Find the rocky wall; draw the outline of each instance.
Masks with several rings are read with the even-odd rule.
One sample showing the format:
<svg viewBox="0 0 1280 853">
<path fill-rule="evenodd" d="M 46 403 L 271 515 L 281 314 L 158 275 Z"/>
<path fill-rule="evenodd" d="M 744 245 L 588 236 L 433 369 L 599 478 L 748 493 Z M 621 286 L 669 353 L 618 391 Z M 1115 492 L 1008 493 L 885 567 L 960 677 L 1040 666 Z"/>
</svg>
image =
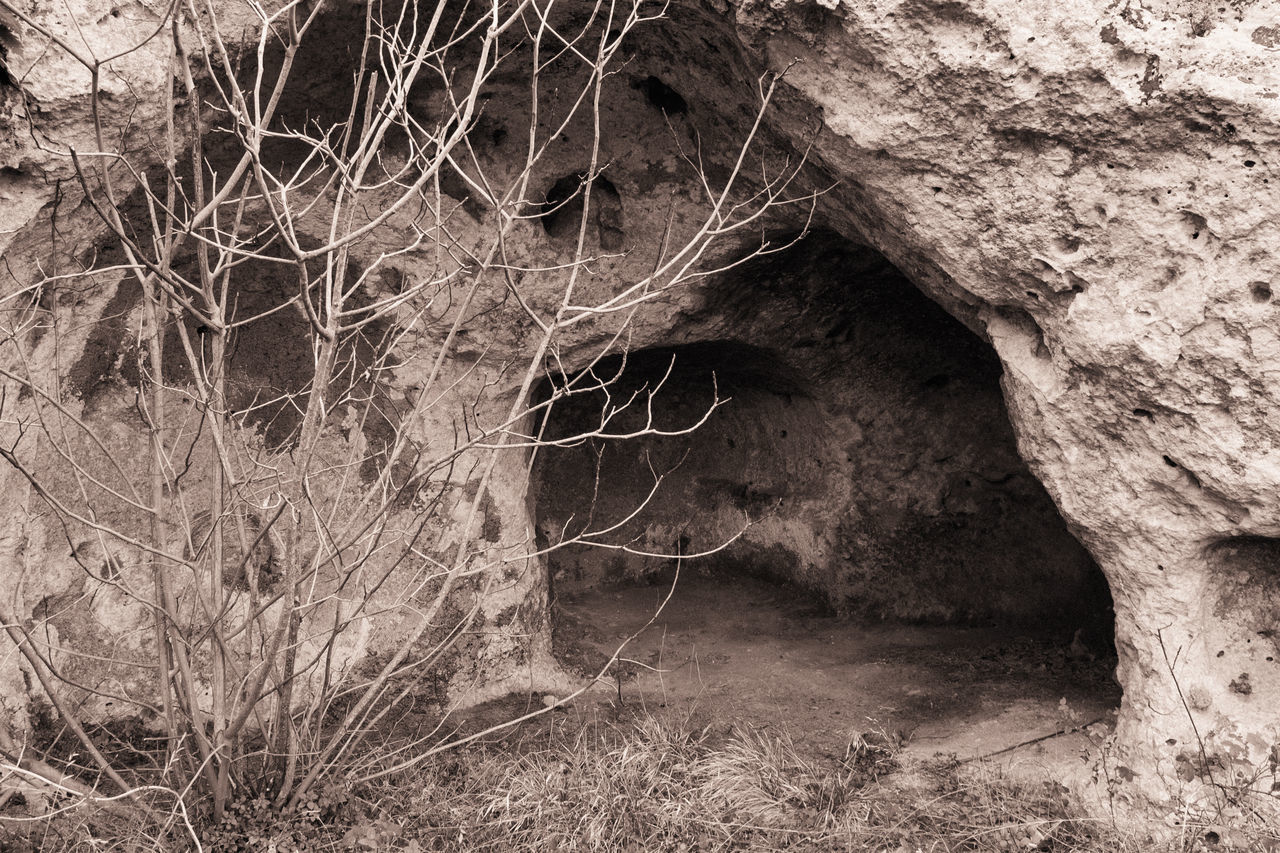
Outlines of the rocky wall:
<svg viewBox="0 0 1280 853">
<path fill-rule="evenodd" d="M 776 2 L 677 4 L 635 43 L 625 75 L 610 78 L 604 104 L 605 201 L 594 222 L 596 246 L 653 247 L 691 224 L 703 190 L 687 168 L 696 150 L 711 177 L 723 177 L 735 164 L 733 142 L 751 125 L 758 73 L 786 69 L 785 81 L 763 132 L 774 165 L 807 156 L 806 187 L 825 190 L 815 210 L 782 211 L 768 226 L 791 234 L 813 222 L 878 251 L 911 281 L 994 347 L 1019 453 L 1106 575 L 1114 601 L 1124 700 L 1117 733 L 1095 778 L 1113 802 L 1214 805 L 1225 785 L 1248 807 L 1270 808 L 1280 690 L 1273 607 L 1280 459 L 1274 422 L 1280 354 L 1275 326 L 1277 107 L 1277 3 L 1053 2 L 1034 0 Z M 162 16 L 160 7 L 81 2 L 56 10 L 24 4 L 22 13 L 65 37 L 59 47 L 11 12 L 3 13 L 3 227 L 7 297 L 83 255 L 103 231 L 80 201 L 67 151 L 98 145 L 87 109 L 88 73 L 68 56 L 70 32 L 98 56 L 121 54 L 102 77 L 111 144 L 142 152 L 162 120 L 169 59 L 159 40 L 129 52 Z M 37 573 L 53 554 L 22 522 L 33 503 L 6 472 L 5 571 L 33 585 L 16 603 L 27 613 L 54 594 L 58 572 Z M 715 296 L 713 279 L 640 308 L 630 343 L 636 349 L 733 338 L 724 332 L 691 337 L 692 319 Z M 531 337 L 517 309 L 499 297 L 465 324 L 466 340 L 454 361 L 465 375 L 479 358 L 520 353 Z M 38 368 L 55 376 L 77 358 L 115 291 L 65 288 L 36 307 L 73 318 L 59 354 L 39 353 Z M 519 79 L 492 93 L 482 159 L 500 171 L 523 118 Z M 510 546 L 534 536 L 519 463 L 496 477 Z M 568 373 L 596 357 L 616 329 L 606 322 L 577 326 L 555 353 Z M 602 299 L 618 281 L 634 280 L 653 262 L 637 250 L 598 263 L 583 298 Z M 582 172 L 579 125 L 535 180 L 547 202 L 559 181 Z M 564 232 L 529 220 L 511 245 L 519 263 L 565 248 Z M 545 600 L 545 582 L 532 571 L 489 611 L 494 623 Z M 350 42 L 350 28 L 336 18 L 309 80 L 322 92 Z M 554 269 L 543 267 L 524 282 L 532 306 L 546 308 L 561 291 Z M 474 219 L 482 215 L 463 180 L 449 189 Z M 224 3 L 231 30 L 252 32 L 245 9 Z M 426 440 L 456 426 L 444 417 L 420 424 Z M 535 629 L 510 635 L 545 645 L 545 633 Z M 512 390 L 496 369 L 483 387 Z M 410 394 L 414 379 L 403 369 L 394 380 Z"/>
</svg>

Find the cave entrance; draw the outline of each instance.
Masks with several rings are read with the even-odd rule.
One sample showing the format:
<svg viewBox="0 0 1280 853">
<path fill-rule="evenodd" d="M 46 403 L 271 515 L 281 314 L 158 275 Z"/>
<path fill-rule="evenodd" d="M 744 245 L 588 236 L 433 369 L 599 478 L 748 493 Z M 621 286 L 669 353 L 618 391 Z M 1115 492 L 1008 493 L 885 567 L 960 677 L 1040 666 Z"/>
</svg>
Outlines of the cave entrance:
<svg viewBox="0 0 1280 853">
<path fill-rule="evenodd" d="M 1117 705 L 1110 597 L 1104 577 L 1019 455 L 999 385 L 1001 369 L 991 347 L 921 293 L 879 254 L 829 233 L 807 237 L 787 251 L 739 268 L 705 289 L 700 308 L 673 334 L 696 343 L 649 348 L 600 360 L 572 381 L 579 392 L 558 401 L 543 424 L 544 437 L 562 444 L 538 451 L 532 487 L 540 548 L 564 543 L 548 553 L 556 652 L 565 664 L 590 673 L 625 639 L 651 623 L 629 646 L 613 678 L 618 700 L 701 705 L 713 715 L 784 724 L 793 736 L 823 750 L 851 732 L 877 728 L 911 734 L 915 748 L 976 756 L 1107 716 Z M 646 426 L 659 433 L 619 441 Z"/>
</svg>

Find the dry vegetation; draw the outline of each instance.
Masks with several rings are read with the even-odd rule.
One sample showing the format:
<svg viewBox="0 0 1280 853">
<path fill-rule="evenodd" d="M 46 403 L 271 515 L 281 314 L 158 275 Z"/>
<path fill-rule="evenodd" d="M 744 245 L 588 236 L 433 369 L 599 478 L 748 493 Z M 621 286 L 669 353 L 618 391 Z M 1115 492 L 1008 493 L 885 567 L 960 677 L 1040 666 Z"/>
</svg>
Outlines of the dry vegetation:
<svg viewBox="0 0 1280 853">
<path fill-rule="evenodd" d="M 0 471 L 19 484 L 0 543 L 7 584 L 0 605 L 5 651 L 25 682 L 0 722 L 0 798 L 26 785 L 78 812 L 106 799 L 153 835 L 199 837 L 186 813 L 270 834 L 277 816 L 336 817 L 349 798 L 345 779 L 390 774 L 432 756 L 434 729 L 390 756 L 364 742 L 411 686 L 453 674 L 460 659 L 499 683 L 510 661 L 532 657 L 525 607 L 486 610 L 493 596 L 536 601 L 547 553 L 610 533 L 586 529 L 539 546 L 521 517 L 531 456 L 552 443 L 681 434 L 706 420 L 665 430 L 650 421 L 620 432 L 613 418 L 629 406 L 645 407 L 658 387 L 610 400 L 586 434 L 543 439 L 539 420 L 566 397 L 608 392 L 617 379 L 593 370 L 605 356 L 626 352 L 636 311 L 695 279 L 771 251 L 765 215 L 791 205 L 806 222 L 816 193 L 791 187 L 804 162 L 763 162 L 758 136 L 781 75 L 749 81 L 759 108 L 718 179 L 708 177 L 694 152 L 682 153 L 702 206 L 691 218 L 669 209 L 658 239 L 616 246 L 616 202 L 606 190 L 605 100 L 626 62 L 628 35 L 664 15 L 660 2 L 597 2 L 564 9 L 553 0 L 415 3 L 249 2 L 259 30 L 240 34 L 215 0 L 181 2 L 124 53 L 108 56 L 6 0 L 0 10 L 91 73 L 92 152 L 68 151 L 95 244 L 57 275 L 40 264 L 0 288 Z M 159 125 L 118 153 L 101 80 L 120 57 L 149 50 L 169 71 L 153 103 L 137 96 Z M 519 93 L 501 128 L 483 124 L 490 95 L 507 87 Z M 147 749 L 123 744 L 119 726 L 137 724 Z M 589 326 L 592 350 L 563 361 Z M 52 742 L 40 740 L 40 711 L 59 729 Z M 310 829 L 298 849 L 324 845 Z M 65 352 L 88 353 L 64 372 Z M 490 332 L 477 352 L 467 335 Z M 535 382 L 552 389 L 534 402 Z"/>
<path fill-rule="evenodd" d="M 806 755 L 781 731 L 710 723 L 700 718 L 622 708 L 559 712 L 508 734 L 445 754 L 398 777 L 357 785 L 332 783 L 293 809 L 282 812 L 263 800 L 242 801 L 219 823 L 192 816 L 201 849 L 216 851 L 524 851 L 883 851 L 889 853 L 972 851 L 1121 851 L 1125 853 L 1275 850 L 1279 841 L 1223 826 L 1174 827 L 1160 840 L 1106 817 L 1080 813 L 1057 782 L 1029 783 L 943 757 L 923 764 L 902 760 L 896 743 L 873 733 L 855 735 L 839 754 Z M 178 824 L 165 838 L 146 833 L 104 806 L 25 824 L 6 819 L 0 843 L 4 850 L 157 850 L 198 849 Z"/>
<path fill-rule="evenodd" d="M 627 349 L 632 316 L 678 286 L 783 248 L 764 237 L 779 208 L 807 228 L 818 192 L 795 185 L 805 160 L 769 162 L 758 137 L 780 76 L 755 79 L 755 116 L 713 181 L 697 152 L 681 153 L 695 179 L 696 215 L 669 218 L 632 279 L 603 278 L 603 262 L 619 256 L 603 175 L 602 108 L 607 83 L 626 65 L 625 36 L 665 12 L 661 3 L 600 2 L 560 21 L 547 1 L 449 5 L 365 4 L 353 20 L 350 84 L 334 121 L 282 111 L 308 72 L 293 65 L 309 33 L 345 27 L 322 3 L 251 4 L 263 23 L 255 42 L 228 45 L 213 0 L 172 4 L 172 17 L 129 52 L 158 39 L 169 67 L 160 130 L 139 152 L 113 153 L 98 107 L 113 98 L 96 87 L 112 62 L 2 0 L 2 8 L 93 74 L 94 153 L 74 155 L 79 191 L 100 218 L 104 239 L 70 272 L 18 282 L 1 335 L 6 380 L 24 392 L 0 400 L 7 437 L 0 455 L 69 546 L 78 592 L 54 594 L 47 565 L 24 550 L 0 619 L 57 731 L 0 727 L 0 851 L 653 850 L 1048 851 L 1262 849 L 1268 842 L 1209 827 L 1176 828 L 1158 844 L 1107 819 L 1074 815 L 1060 785 L 1023 786 L 948 762 L 903 771 L 894 744 L 855 734 L 836 755 L 806 756 L 781 732 L 622 712 L 560 714 L 448 751 L 434 729 L 400 735 L 385 721 L 430 666 L 459 652 L 459 638 L 495 632 L 455 599 L 482 601 L 517 563 L 535 571 L 550 550 L 579 542 L 610 549 L 591 530 L 540 549 L 488 510 L 506 470 L 523 470 L 534 449 L 594 438 L 669 435 L 651 423 L 621 433 L 612 402 L 588 431 L 551 442 L 535 426 L 548 407 L 572 395 L 610 391 L 615 380 L 589 368 Z M 131 368 L 75 395 L 65 388 L 53 353 L 80 341 L 84 296 L 129 317 L 104 363 Z M 138 655 L 79 650 L 48 627 L 80 608 L 84 624 L 99 593 L 132 608 Z M 528 83 L 524 150 L 516 156 L 475 149 L 488 88 L 509 73 Z M 471 322 L 504 305 L 514 319 L 509 361 L 466 355 L 462 379 L 450 373 Z M 341 665 L 377 615 L 406 615 L 372 673 Z M 542 191 L 566 128 L 581 136 L 569 182 Z M 300 368 L 283 389 L 273 388 L 281 332 L 284 317 Z M 394 373 L 419 329 L 432 340 L 413 385 Z M 570 371 L 560 350 L 593 323 L 603 344 Z M 475 225 L 460 225 L 466 205 L 442 187 L 452 176 L 485 202 Z M 459 410 L 451 441 L 407 427 Z M 578 227 L 546 227 L 563 246 L 541 241 L 533 222 L 564 210 Z M 126 455 L 106 444 L 104 424 L 133 424 Z M 244 340 L 262 341 L 270 358 L 235 360 Z M 287 168 L 263 154 L 275 144 L 295 154 Z M 93 397 L 131 419 L 95 414 Z M 530 392 L 545 379 L 555 390 L 541 403 Z M 321 67 L 334 51 L 308 40 Z M 118 694 L 107 669 L 136 686 Z M 507 503 L 519 505 L 523 490 L 508 482 Z M 512 258 L 520 233 L 531 256 Z"/>
</svg>

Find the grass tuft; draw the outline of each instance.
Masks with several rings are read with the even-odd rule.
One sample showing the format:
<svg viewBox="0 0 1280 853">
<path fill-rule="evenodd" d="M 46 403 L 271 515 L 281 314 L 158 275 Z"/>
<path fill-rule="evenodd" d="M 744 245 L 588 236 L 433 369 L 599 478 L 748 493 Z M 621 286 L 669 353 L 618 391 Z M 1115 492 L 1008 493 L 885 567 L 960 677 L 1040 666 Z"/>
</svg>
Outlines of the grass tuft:
<svg viewBox="0 0 1280 853">
<path fill-rule="evenodd" d="M 890 853 L 1029 853 L 1186 853 L 1280 849 L 1274 835 L 1209 828 L 1179 828 L 1159 841 L 1137 830 L 1080 814 L 1057 782 L 1025 783 L 1006 778 L 997 772 L 943 759 L 924 764 L 902 761 L 897 739 L 874 733 L 853 735 L 838 754 L 814 755 L 797 746 L 785 733 L 769 728 L 712 724 L 686 717 L 660 717 L 641 712 L 630 718 L 603 711 L 579 716 L 556 714 L 499 739 L 440 755 L 395 779 L 339 790 L 304 813 L 284 814 L 241 808 L 233 820 L 202 834 L 216 850 L 453 851 L 676 851 L 814 851 Z M 94 850 L 182 849 L 183 839 L 104 839 L 100 823 L 82 819 L 79 831 L 43 832 L 40 845 L 6 845 L 0 822 L 0 849 L 83 849 L 85 827 L 98 826 Z"/>
</svg>

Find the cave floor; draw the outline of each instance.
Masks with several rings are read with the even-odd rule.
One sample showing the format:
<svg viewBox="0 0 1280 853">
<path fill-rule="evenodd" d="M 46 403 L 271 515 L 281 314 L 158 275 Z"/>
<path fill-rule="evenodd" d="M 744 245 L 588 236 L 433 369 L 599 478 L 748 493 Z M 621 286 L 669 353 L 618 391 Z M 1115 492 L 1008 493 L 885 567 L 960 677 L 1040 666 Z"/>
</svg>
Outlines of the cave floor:
<svg viewBox="0 0 1280 853">
<path fill-rule="evenodd" d="M 1078 729 L 1098 721 L 1110 723 L 1121 694 L 1111 675 L 1112 661 L 1083 659 L 1070 653 L 1072 630 L 1036 633 L 1005 628 L 867 624 L 837 617 L 790 588 L 754 579 L 685 575 L 655 618 L 669 585 L 614 587 L 559 597 L 557 604 L 556 652 L 565 667 L 594 675 L 623 640 L 640 631 L 623 652 L 619 678 L 610 677 L 591 694 L 599 703 L 620 703 L 654 711 L 695 713 L 719 723 L 766 725 L 785 731 L 799 747 L 817 754 L 842 754 L 852 735 L 872 733 L 904 743 L 904 753 L 924 758 L 940 754 L 965 759 L 993 756 L 1007 768 L 1063 774 L 1083 771 L 1090 739 Z"/>
</svg>

